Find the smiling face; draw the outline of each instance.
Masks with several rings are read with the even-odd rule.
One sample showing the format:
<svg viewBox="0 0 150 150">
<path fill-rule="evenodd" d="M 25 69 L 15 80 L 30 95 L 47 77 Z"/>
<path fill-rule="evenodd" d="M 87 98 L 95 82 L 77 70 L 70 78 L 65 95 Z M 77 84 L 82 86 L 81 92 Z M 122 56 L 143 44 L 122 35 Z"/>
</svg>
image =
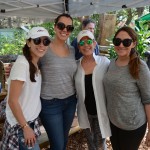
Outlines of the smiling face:
<svg viewBox="0 0 150 150">
<path fill-rule="evenodd" d="M 82 38 L 78 44 L 78 47 L 80 51 L 83 55 L 84 56 L 88 56 L 93 55 L 94 49 L 96 45 L 96 42 L 90 39 L 90 38 L 86 36 Z M 81 41 L 81 45 L 80 43 Z"/>
<path fill-rule="evenodd" d="M 63 16 L 61 17 L 60 17 L 58 21 L 54 27 L 55 33 L 56 33 L 56 37 L 61 40 L 66 41 L 70 35 L 72 33 L 69 31 L 67 31 L 67 28 L 61 29 L 63 30 L 59 29 L 59 26 L 58 28 L 57 23 L 62 23 L 66 26 L 64 27 L 71 26 L 72 26 L 72 22 L 73 23 L 71 19 L 71 18 Z"/>
<path fill-rule="evenodd" d="M 47 50 L 49 44 L 47 43 L 48 44 L 43 44 L 43 42 L 46 42 L 44 41 L 50 39 L 47 37 L 42 36 L 44 37 L 40 37 L 41 42 L 39 44 L 35 43 L 33 39 L 29 40 L 27 40 L 27 44 L 30 50 L 31 55 L 33 59 L 40 59 L 38 58 L 43 57 Z"/>
<path fill-rule="evenodd" d="M 129 46 L 124 46 L 123 43 L 121 42 L 119 46 L 116 46 L 114 45 L 115 50 L 119 58 L 120 57 L 129 57 L 132 47 L 133 49 L 136 45 L 136 42 L 131 42 L 131 45 Z M 121 31 L 114 37 L 117 38 L 121 39 L 122 42 L 125 38 L 126 39 L 132 39 L 129 34 L 125 31 Z"/>
</svg>

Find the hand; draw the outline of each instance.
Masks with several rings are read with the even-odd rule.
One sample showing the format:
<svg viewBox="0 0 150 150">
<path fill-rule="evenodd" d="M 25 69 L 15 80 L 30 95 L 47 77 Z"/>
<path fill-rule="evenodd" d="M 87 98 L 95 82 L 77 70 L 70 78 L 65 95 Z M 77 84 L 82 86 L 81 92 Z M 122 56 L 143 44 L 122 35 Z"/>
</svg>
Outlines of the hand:
<svg viewBox="0 0 150 150">
<path fill-rule="evenodd" d="M 34 147 L 36 140 L 35 134 L 33 130 L 33 129 L 28 126 L 27 127 L 23 129 L 23 132 L 25 140 L 25 144 L 29 146 L 30 147 Z"/>
<path fill-rule="evenodd" d="M 146 140 L 145 143 L 147 147 L 150 147 L 150 131 L 148 131 L 146 136 Z"/>
<path fill-rule="evenodd" d="M 6 65 L 4 63 L 4 67 L 5 75 L 6 79 L 9 77 L 12 66 L 11 62 L 10 64 Z"/>
</svg>

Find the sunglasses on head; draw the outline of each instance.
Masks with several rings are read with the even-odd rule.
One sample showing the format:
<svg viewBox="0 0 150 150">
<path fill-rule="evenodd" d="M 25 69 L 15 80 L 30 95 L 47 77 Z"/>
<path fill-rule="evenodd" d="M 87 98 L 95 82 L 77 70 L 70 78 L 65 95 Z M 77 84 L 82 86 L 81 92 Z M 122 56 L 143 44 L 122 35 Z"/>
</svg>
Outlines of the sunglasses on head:
<svg viewBox="0 0 150 150">
<path fill-rule="evenodd" d="M 67 26 L 63 23 L 62 22 L 58 22 L 56 25 L 59 30 L 64 30 L 66 27 L 67 32 L 72 32 L 74 29 L 73 25 L 67 25 Z"/>
<path fill-rule="evenodd" d="M 85 44 L 85 43 L 89 45 L 90 45 L 94 42 L 93 41 L 92 39 L 89 39 L 85 41 L 84 40 L 80 40 L 80 42 L 78 43 L 80 46 L 84 46 Z"/>
<path fill-rule="evenodd" d="M 32 39 L 35 45 L 38 45 L 42 43 L 40 42 L 42 42 L 44 46 L 48 46 L 50 43 L 51 42 L 49 38 L 47 38 L 41 39 L 40 37 L 38 38 Z"/>
<path fill-rule="evenodd" d="M 113 43 L 115 46 L 119 46 L 122 42 L 123 46 L 128 47 L 130 46 L 133 41 L 132 39 L 126 39 L 122 40 L 119 38 L 115 38 L 113 39 Z"/>
</svg>

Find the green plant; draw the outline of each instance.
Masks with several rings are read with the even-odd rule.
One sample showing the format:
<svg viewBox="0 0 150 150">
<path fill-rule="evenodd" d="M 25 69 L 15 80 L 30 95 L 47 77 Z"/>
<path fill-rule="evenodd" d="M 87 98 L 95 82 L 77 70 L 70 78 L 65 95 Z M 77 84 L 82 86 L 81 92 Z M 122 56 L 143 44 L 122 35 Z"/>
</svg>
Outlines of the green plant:
<svg viewBox="0 0 150 150">
<path fill-rule="evenodd" d="M 150 32 L 149 25 L 145 22 L 147 21 L 140 21 L 139 23 L 139 27 L 136 26 L 136 30 L 138 34 L 139 35 L 138 40 L 137 50 L 141 57 L 141 58 L 145 58 L 145 57 L 144 53 L 148 50 L 150 42 Z"/>
<path fill-rule="evenodd" d="M 14 31 L 14 35 L 13 37 L 9 36 L 4 36 L 3 34 L 0 38 L 0 55 L 4 55 L 17 54 L 22 54 L 22 48 L 25 43 L 25 37 L 24 32 L 23 32 L 20 30 L 16 30 Z"/>
</svg>

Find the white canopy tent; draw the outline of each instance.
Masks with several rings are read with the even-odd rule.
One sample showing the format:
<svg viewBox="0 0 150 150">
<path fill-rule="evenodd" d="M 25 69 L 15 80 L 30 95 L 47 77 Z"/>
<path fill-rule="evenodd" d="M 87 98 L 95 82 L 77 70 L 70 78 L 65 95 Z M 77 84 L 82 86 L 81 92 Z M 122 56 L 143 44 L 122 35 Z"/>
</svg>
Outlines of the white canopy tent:
<svg viewBox="0 0 150 150">
<path fill-rule="evenodd" d="M 73 17 L 85 16 L 93 14 L 97 14 L 114 11 L 116 10 L 120 10 L 124 8 L 142 7 L 143 6 L 150 5 L 150 0 L 0 0 L 0 17 L 10 17 L 15 16 L 22 17 L 41 18 L 46 19 L 46 18 L 50 19 L 54 19 L 57 16 L 62 13 L 68 13 Z"/>
</svg>

